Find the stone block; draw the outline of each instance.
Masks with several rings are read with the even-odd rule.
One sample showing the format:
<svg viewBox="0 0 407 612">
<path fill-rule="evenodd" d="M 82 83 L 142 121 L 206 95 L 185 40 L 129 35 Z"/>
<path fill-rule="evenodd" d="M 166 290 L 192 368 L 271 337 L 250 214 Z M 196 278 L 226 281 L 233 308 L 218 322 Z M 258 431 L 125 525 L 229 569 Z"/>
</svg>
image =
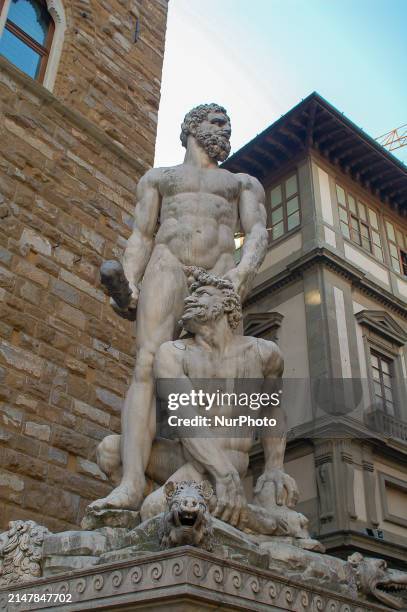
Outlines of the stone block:
<svg viewBox="0 0 407 612">
<path fill-rule="evenodd" d="M 77 290 L 63 281 L 56 279 L 52 279 L 51 284 L 51 293 L 55 295 L 64 301 L 74 306 L 78 306 L 80 301 L 80 296 Z"/>
<path fill-rule="evenodd" d="M 24 494 L 24 504 L 26 508 L 29 508 L 37 512 L 64 520 L 72 524 L 76 523 L 79 504 L 79 496 L 70 492 L 60 489 L 56 492 L 55 488 L 47 484 L 33 481 L 30 481 L 26 483 Z"/>
<path fill-rule="evenodd" d="M 65 451 L 61 451 L 63 450 L 50 446 L 42 445 L 40 449 L 40 456 L 43 460 L 51 462 L 63 466 L 67 465 L 69 454 Z"/>
<path fill-rule="evenodd" d="M 67 356 L 65 360 L 65 364 L 68 370 L 77 374 L 84 375 L 82 376 L 86 375 L 87 369 L 87 365 L 69 356 Z"/>
<path fill-rule="evenodd" d="M 0 266 L 0 287 L 1 287 L 6 290 L 11 292 L 13 290 L 15 283 L 16 278 L 14 274 L 2 266 Z"/>
<path fill-rule="evenodd" d="M 110 415 L 90 405 L 75 399 L 73 403 L 73 409 L 75 413 L 99 424 L 103 426 L 108 426 L 110 419 Z"/>
<path fill-rule="evenodd" d="M 89 530 L 99 529 L 105 527 L 119 528 L 134 529 L 140 522 L 140 514 L 138 511 L 134 511 L 122 509 L 108 509 L 98 510 L 88 507 L 82 520 L 81 525 L 82 529 Z"/>
<path fill-rule="evenodd" d="M 60 266 L 51 259 L 40 254 L 37 255 L 36 265 L 39 269 L 43 270 L 50 275 L 57 277 L 59 273 Z"/>
<path fill-rule="evenodd" d="M 81 227 L 81 234 L 80 239 L 81 243 L 91 248 L 102 256 L 105 245 L 105 240 L 98 234 L 89 228 L 85 227 Z"/>
<path fill-rule="evenodd" d="M 4 341 L 0 346 L 0 353 L 7 363 L 19 370 L 23 370 L 37 377 L 40 377 L 44 367 L 44 360 L 38 357 L 30 352 L 10 344 Z"/>
<path fill-rule="evenodd" d="M 20 428 L 23 420 L 23 412 L 9 405 L 6 404 L 0 407 L 0 412 L 2 416 L 3 423 L 7 426 L 11 426 L 16 428 Z"/>
<path fill-rule="evenodd" d="M 99 558 L 96 556 L 52 556 L 45 559 L 43 574 L 46 577 L 67 572 L 76 571 L 91 567 L 97 563 Z"/>
<path fill-rule="evenodd" d="M 10 266 L 12 261 L 12 253 L 4 248 L 0 246 L 0 262 L 6 266 Z"/>
<path fill-rule="evenodd" d="M 35 232 L 31 229 L 25 228 L 21 236 L 20 240 L 20 244 L 23 249 L 27 246 L 33 250 L 37 252 L 47 256 L 51 256 L 52 251 L 52 247 L 50 242 L 45 238 L 41 235 Z"/>
<path fill-rule="evenodd" d="M 61 533 L 51 534 L 44 539 L 43 550 L 44 557 L 56 556 L 63 556 L 70 555 L 75 556 L 79 555 L 92 556 L 99 556 L 106 550 L 106 536 L 97 531 L 66 531 Z"/>
<path fill-rule="evenodd" d="M 48 468 L 47 464 L 34 457 L 28 455 L 5 447 L 2 458 L 2 464 L 5 469 L 12 473 L 25 475 L 35 479 L 43 480 L 47 477 Z"/>
<path fill-rule="evenodd" d="M 45 288 L 47 288 L 49 282 L 49 278 L 48 274 L 38 268 L 27 261 L 23 260 L 20 260 L 15 267 L 15 272 L 40 285 Z"/>
<path fill-rule="evenodd" d="M 87 457 L 91 449 L 90 441 L 84 436 L 75 432 L 57 425 L 53 427 L 52 444 L 57 447 L 79 456 Z"/>
<path fill-rule="evenodd" d="M 41 298 L 41 289 L 28 281 L 24 281 L 21 285 L 19 289 L 19 293 L 20 297 L 35 305 L 39 305 Z"/>
<path fill-rule="evenodd" d="M 67 283 L 73 286 L 87 294 L 91 297 L 103 303 L 106 301 L 106 297 L 102 291 L 91 286 L 89 283 L 78 276 L 66 270 L 62 269 L 60 273 L 60 278 Z"/>
<path fill-rule="evenodd" d="M 23 406 L 26 411 L 35 413 L 37 409 L 38 405 L 38 401 L 23 394 L 18 394 L 15 400 L 15 404 L 18 406 Z"/>
<path fill-rule="evenodd" d="M 77 468 L 78 472 L 91 476 L 99 480 L 107 481 L 107 477 L 100 469 L 96 463 L 87 460 L 79 457 L 77 459 Z"/>
<path fill-rule="evenodd" d="M 20 477 L 14 474 L 1 470 L 0 473 L 0 497 L 7 500 L 18 504 L 22 503 L 24 488 L 24 480 Z"/>
<path fill-rule="evenodd" d="M 120 413 L 122 407 L 123 399 L 117 395 L 107 390 L 100 387 L 96 387 L 95 391 L 97 400 L 104 406 L 106 406 L 115 412 Z"/>
<path fill-rule="evenodd" d="M 59 315 L 64 321 L 81 330 L 84 330 L 86 326 L 86 317 L 79 309 L 71 307 L 71 306 L 65 303 L 62 303 L 59 308 Z"/>
<path fill-rule="evenodd" d="M 51 429 L 49 425 L 44 424 L 40 424 L 33 422 L 26 422 L 24 431 L 26 435 L 36 438 L 43 441 L 49 441 L 51 433 Z"/>
</svg>

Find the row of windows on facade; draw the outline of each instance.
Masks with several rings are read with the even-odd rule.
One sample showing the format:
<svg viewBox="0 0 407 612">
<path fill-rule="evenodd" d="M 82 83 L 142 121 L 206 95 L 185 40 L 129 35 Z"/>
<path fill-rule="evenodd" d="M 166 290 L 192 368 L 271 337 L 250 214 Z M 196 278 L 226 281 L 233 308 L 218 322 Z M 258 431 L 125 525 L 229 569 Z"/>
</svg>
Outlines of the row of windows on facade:
<svg viewBox="0 0 407 612">
<path fill-rule="evenodd" d="M 54 22 L 48 10 L 44 0 L 11 0 L 9 4 L 6 0 L 0 0 L 0 15 L 3 10 L 7 10 L 6 20 L 0 39 L 0 54 L 6 58 L 17 67 L 34 79 L 43 81 L 51 47 L 54 31 Z"/>
<path fill-rule="evenodd" d="M 267 231 L 269 236 L 269 242 L 274 242 L 286 234 L 300 225 L 300 205 L 297 174 L 293 174 L 274 187 L 269 194 Z M 236 234 L 235 239 L 236 252 L 235 255 L 236 262 L 240 260 L 242 246 L 244 241 L 244 235 Z"/>
<path fill-rule="evenodd" d="M 382 233 L 377 212 L 372 208 L 363 203 L 350 193 L 337 184 L 336 189 L 340 223 L 342 233 L 347 239 L 351 240 L 373 255 L 383 263 L 385 260 L 382 241 Z M 293 174 L 285 180 L 272 188 L 267 197 L 269 241 L 273 243 L 300 225 L 300 204 L 297 175 Z M 391 221 L 385 219 L 384 223 L 392 268 L 398 273 L 407 276 L 407 235 Z M 243 243 L 243 237 L 237 237 L 236 246 L 239 250 Z"/>
<path fill-rule="evenodd" d="M 336 189 L 339 211 L 340 222 L 342 234 L 347 238 L 358 244 L 371 253 L 378 259 L 383 262 L 385 261 L 382 242 L 382 234 L 379 222 L 378 216 L 375 210 L 360 201 L 350 193 L 344 190 L 341 186 L 337 184 Z M 384 219 L 385 233 L 387 238 L 391 263 L 392 267 L 397 273 L 407 275 L 407 235 L 391 221 Z"/>
</svg>

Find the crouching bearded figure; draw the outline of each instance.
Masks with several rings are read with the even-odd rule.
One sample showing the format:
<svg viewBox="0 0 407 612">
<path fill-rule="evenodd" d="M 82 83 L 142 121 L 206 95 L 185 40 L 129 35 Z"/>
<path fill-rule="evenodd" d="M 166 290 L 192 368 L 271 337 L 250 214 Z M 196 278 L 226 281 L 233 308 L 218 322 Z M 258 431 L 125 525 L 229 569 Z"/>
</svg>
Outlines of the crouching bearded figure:
<svg viewBox="0 0 407 612">
<path fill-rule="evenodd" d="M 173 439 L 155 439 L 145 475 L 151 485 L 141 506 L 141 519 L 145 520 L 163 512 L 166 506 L 165 483 L 170 482 L 193 481 L 200 482 L 207 479 L 212 483 L 215 492 L 210 510 L 213 515 L 248 533 L 268 535 L 288 535 L 302 539 L 305 547 L 314 548 L 319 544 L 309 539 L 306 517 L 292 509 L 298 501 L 298 490 L 295 481 L 284 471 L 283 464 L 286 441 L 284 426 L 285 417 L 281 407 L 276 406 L 267 414 L 280 422 L 279 434 L 261 436 L 265 457 L 264 472 L 257 481 L 252 503 L 248 503 L 242 483 L 248 471 L 249 453 L 254 441 L 252 433 L 235 436 L 220 431 L 219 435 L 207 435 L 203 428 L 195 435 L 208 437 L 183 436 L 180 429 Z M 263 339 L 239 335 L 234 332 L 242 317 L 240 299 L 231 281 L 211 274 L 199 268 L 187 267 L 185 271 L 190 285 L 190 295 L 186 297 L 181 323 L 186 335 L 178 340 L 165 342 L 159 348 L 154 359 L 154 374 L 159 395 L 161 389 L 166 388 L 166 381 L 175 381 L 179 392 L 188 393 L 194 388 L 194 380 L 207 381 L 213 389 L 226 392 L 226 381 L 256 380 L 260 383 L 281 378 L 283 371 L 283 359 L 277 344 Z M 121 462 L 120 457 L 120 436 L 107 436 L 98 447 L 98 464 L 113 481 L 120 481 Z M 189 408 L 189 415 L 233 415 L 234 406 L 212 406 L 210 412 L 203 405 Z"/>
</svg>

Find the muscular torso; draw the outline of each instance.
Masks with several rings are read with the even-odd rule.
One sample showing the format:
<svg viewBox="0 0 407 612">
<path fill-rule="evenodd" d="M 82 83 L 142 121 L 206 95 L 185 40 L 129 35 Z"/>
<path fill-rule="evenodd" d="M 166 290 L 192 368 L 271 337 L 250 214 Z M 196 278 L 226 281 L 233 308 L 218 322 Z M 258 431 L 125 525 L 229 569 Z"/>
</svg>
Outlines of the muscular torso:
<svg viewBox="0 0 407 612">
<path fill-rule="evenodd" d="M 182 365 L 184 374 L 191 379 L 233 379 L 237 380 L 250 379 L 262 379 L 264 375 L 264 358 L 260 352 L 258 338 L 237 335 L 224 353 L 217 354 L 213 351 L 206 351 L 195 343 L 193 339 L 180 340 L 173 343 L 174 349 L 182 350 Z"/>
<path fill-rule="evenodd" d="M 241 189 L 242 175 L 235 175 L 223 169 L 201 169 L 185 164 L 176 167 L 159 169 L 157 177 L 158 187 L 162 200 L 158 230 L 155 241 L 157 245 L 166 245 L 172 253 L 183 265 L 194 265 L 208 269 L 223 268 L 223 260 L 227 260 L 226 268 L 233 264 L 234 238 L 238 216 L 238 202 Z"/>
<path fill-rule="evenodd" d="M 279 349 L 274 343 L 252 337 L 236 335 L 224 353 L 218 355 L 212 351 L 207 351 L 195 343 L 194 339 L 179 340 L 168 344 L 171 356 L 179 365 L 179 375 L 187 376 L 196 390 L 201 389 L 205 392 L 213 393 L 218 390 L 222 393 L 260 393 L 265 372 L 270 369 L 267 365 L 276 354 L 280 355 Z M 244 474 L 247 467 L 248 453 L 253 443 L 253 438 L 235 437 L 230 435 L 224 438 L 216 437 L 212 438 L 213 444 L 228 452 L 230 458 L 240 474 Z M 236 416 L 236 409 L 232 406 L 213 407 L 208 412 L 202 407 L 195 408 L 197 414 L 213 417 L 219 415 L 230 417 Z M 249 413 L 256 418 L 258 411 L 246 409 L 239 414 Z M 277 357 L 275 377 L 280 375 L 280 361 Z M 156 370 L 156 376 L 160 379 L 160 372 Z M 238 381 L 237 386 L 233 387 L 233 381 Z"/>
</svg>

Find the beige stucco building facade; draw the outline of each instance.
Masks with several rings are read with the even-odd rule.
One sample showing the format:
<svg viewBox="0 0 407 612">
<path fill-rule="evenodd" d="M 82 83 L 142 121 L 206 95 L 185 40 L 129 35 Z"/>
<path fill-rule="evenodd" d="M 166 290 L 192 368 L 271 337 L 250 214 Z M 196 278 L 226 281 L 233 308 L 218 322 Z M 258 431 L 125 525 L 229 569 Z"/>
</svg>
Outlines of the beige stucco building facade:
<svg viewBox="0 0 407 612">
<path fill-rule="evenodd" d="M 377 555 L 403 566 L 407 558 L 407 407 L 406 396 L 407 300 L 407 175 L 405 166 L 317 94 L 312 94 L 226 161 L 224 166 L 232 171 L 249 172 L 258 177 L 265 187 L 270 246 L 245 310 L 246 333 L 276 338 L 285 356 L 285 377 L 294 390 L 286 406 L 291 433 L 286 455 L 286 469 L 298 482 L 301 493 L 299 509 L 310 518 L 313 536 L 321 539 L 331 553 L 343 556 L 351 550 Z M 253 479 L 260 473 L 262 454 L 260 450 L 252 456 Z M 322 388 L 320 379 L 326 379 L 327 389 Z"/>
</svg>

